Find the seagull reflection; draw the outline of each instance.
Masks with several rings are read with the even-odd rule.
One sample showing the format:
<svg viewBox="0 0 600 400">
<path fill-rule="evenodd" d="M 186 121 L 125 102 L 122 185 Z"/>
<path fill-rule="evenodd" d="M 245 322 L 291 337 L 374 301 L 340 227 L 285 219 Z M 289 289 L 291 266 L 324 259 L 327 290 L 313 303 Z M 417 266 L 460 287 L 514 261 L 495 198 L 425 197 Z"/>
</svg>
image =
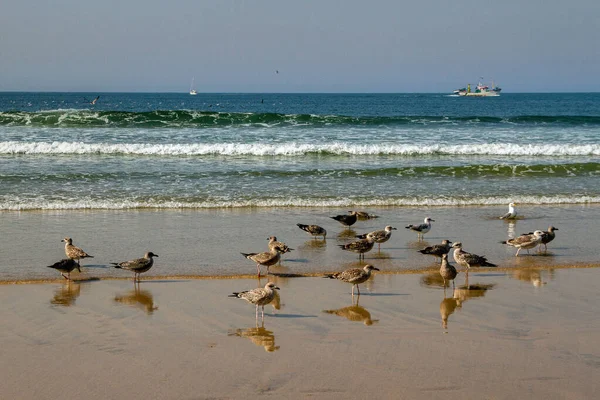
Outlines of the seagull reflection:
<svg viewBox="0 0 600 400">
<path fill-rule="evenodd" d="M 494 284 L 483 284 L 477 283 L 473 284 L 469 284 L 469 277 L 467 272 L 465 280 L 465 285 L 460 286 L 455 289 L 453 297 L 457 300 L 457 304 L 460 308 L 463 303 L 470 299 L 481 297 L 485 296 L 486 292 L 491 289 L 496 285 Z"/>
<path fill-rule="evenodd" d="M 442 325 L 444 329 L 448 329 L 448 317 L 455 312 L 456 308 L 458 307 L 460 308 L 459 302 L 456 298 L 452 297 L 446 297 L 446 291 L 444 288 L 444 298 L 440 304 L 440 313 L 442 321 Z"/>
<path fill-rule="evenodd" d="M 55 291 L 54 296 L 50 303 L 54 305 L 58 305 L 67 307 L 75 304 L 75 300 L 80 296 L 81 285 L 73 282 L 69 280 L 66 284 L 62 285 Z"/>
<path fill-rule="evenodd" d="M 351 228 L 348 227 L 348 228 L 338 234 L 337 237 L 341 239 L 350 239 L 355 240 L 356 235 L 357 235 L 356 231 Z"/>
<path fill-rule="evenodd" d="M 308 251 L 306 252 L 315 251 L 323 251 L 326 247 L 327 243 L 326 240 L 312 239 L 307 241 L 297 249 L 300 251 Z"/>
<path fill-rule="evenodd" d="M 531 283 L 535 287 L 540 287 L 547 283 L 543 281 L 542 273 L 542 269 L 532 269 L 528 268 L 526 269 L 519 269 L 512 271 L 511 276 L 512 278 Z M 549 270 L 551 271 L 547 271 L 551 278 L 553 274 L 553 270 Z"/>
<path fill-rule="evenodd" d="M 134 284 L 134 290 L 121 295 L 116 295 L 113 301 L 120 303 L 133 306 L 139 308 L 144 311 L 149 315 L 154 314 L 152 313 L 159 308 L 154 306 L 153 297 L 150 291 L 146 289 L 142 290 L 140 288 L 139 282 L 134 283 Z"/>
<path fill-rule="evenodd" d="M 507 227 L 507 237 L 511 239 L 515 238 L 515 233 L 516 221 L 514 220 L 508 220 Z"/>
<path fill-rule="evenodd" d="M 233 336 L 244 337 L 250 339 L 255 345 L 264 347 L 265 351 L 269 352 L 273 352 L 281 348 L 279 346 L 275 346 L 275 338 L 273 332 L 268 330 L 264 328 L 264 322 L 260 327 L 258 326 L 244 329 L 236 329 L 229 332 L 228 336 Z"/>
<path fill-rule="evenodd" d="M 323 310 L 324 313 L 337 315 L 338 316 L 343 317 L 351 321 L 363 322 L 365 325 L 369 326 L 374 324 L 380 320 L 373 320 L 369 311 L 368 311 L 363 307 L 358 305 L 358 301 L 360 296 L 358 294 L 356 304 L 354 303 L 350 306 L 334 310 Z"/>
</svg>

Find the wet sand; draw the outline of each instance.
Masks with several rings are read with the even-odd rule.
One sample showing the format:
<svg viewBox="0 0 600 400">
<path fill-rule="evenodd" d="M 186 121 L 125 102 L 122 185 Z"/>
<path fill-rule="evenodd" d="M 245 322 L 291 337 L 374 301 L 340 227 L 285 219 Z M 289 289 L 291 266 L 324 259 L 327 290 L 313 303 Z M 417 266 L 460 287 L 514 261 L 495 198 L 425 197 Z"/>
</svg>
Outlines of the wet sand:
<svg viewBox="0 0 600 400">
<path fill-rule="evenodd" d="M 259 252 L 267 250 L 267 237 L 274 235 L 296 250 L 283 256 L 282 266 L 272 268 L 275 273 L 318 274 L 362 265 L 355 253 L 342 251 L 335 245 L 347 243 L 357 235 L 391 225 L 398 228 L 388 242 L 366 254 L 365 261 L 385 271 L 405 271 L 435 269 L 439 260 L 433 257 L 421 255 L 418 250 L 446 239 L 462 242 L 465 250 L 487 256 L 490 261 L 506 268 L 521 267 L 552 267 L 589 264 L 599 264 L 595 238 L 600 237 L 600 206 L 558 205 L 549 206 L 517 205 L 521 219 L 509 222 L 497 219 L 506 212 L 507 206 L 410 208 L 404 207 L 372 208 L 365 210 L 377 214 L 380 218 L 358 222 L 349 230 L 329 217 L 349 211 L 345 209 L 321 208 L 265 208 L 181 210 L 83 211 L 1 212 L 0 234 L 3 240 L 0 262 L 0 281 L 62 280 L 57 272 L 45 267 L 65 257 L 62 237 L 71 236 L 76 244 L 95 258 L 82 260 L 83 274 L 74 273 L 73 277 L 83 279 L 98 277 L 131 277 L 129 272 L 110 268 L 110 263 L 142 257 L 147 250 L 160 255 L 154 266 L 145 276 L 216 276 L 247 275 L 255 273 L 257 265 L 241 256 L 240 252 Z M 516 249 L 499 243 L 509 237 L 539 229 L 546 230 L 550 224 L 558 227 L 557 239 L 548 245 L 548 252 L 514 256 Z M 436 220 L 424 241 L 417 241 L 417 234 L 403 228 L 409 224 L 420 223 L 427 215 Z M 315 240 L 297 227 L 296 223 L 319 224 L 328 230 L 327 241 Z"/>
<path fill-rule="evenodd" d="M 235 398 L 299 398 L 332 399 L 346 398 L 423 399 L 471 398 L 516 399 L 593 399 L 600 388 L 600 321 L 597 317 L 599 269 L 578 269 L 527 268 L 469 273 L 468 286 L 463 272 L 456 279 L 457 290 L 443 289 L 437 274 L 377 274 L 362 287 L 357 307 L 350 296 L 350 284 L 322 278 L 272 278 L 281 289 L 281 309 L 267 306 L 264 327 L 256 327 L 254 307 L 242 300 L 226 297 L 229 293 L 258 286 L 257 279 L 179 279 L 146 281 L 136 287 L 130 280 L 103 280 L 74 283 L 0 285 L 3 356 L 0 398 L 39 399 L 75 399 L 138 398 L 183 399 Z"/>
</svg>

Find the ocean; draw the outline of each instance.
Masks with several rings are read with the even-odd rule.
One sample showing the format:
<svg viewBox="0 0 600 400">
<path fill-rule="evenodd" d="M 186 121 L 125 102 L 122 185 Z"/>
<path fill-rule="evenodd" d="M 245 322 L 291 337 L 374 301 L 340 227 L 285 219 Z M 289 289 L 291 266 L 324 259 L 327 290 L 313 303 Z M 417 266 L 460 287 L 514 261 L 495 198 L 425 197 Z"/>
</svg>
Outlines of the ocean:
<svg viewBox="0 0 600 400">
<path fill-rule="evenodd" d="M 150 94 L 102 93 L 96 105 L 85 102 L 97 94 L 65 93 L 0 93 L 0 210 L 121 209 L 181 209 L 247 207 L 327 207 L 497 205 L 513 201 L 523 204 L 577 204 L 600 203 L 600 188 L 596 182 L 600 171 L 600 94 L 506 94 L 493 98 L 463 98 L 440 94 L 198 94 Z"/>
<path fill-rule="evenodd" d="M 284 273 L 324 273 L 362 265 L 355 254 L 343 251 L 335 245 L 351 242 L 355 235 L 391 225 L 398 228 L 391 240 L 366 256 L 366 260 L 387 272 L 438 268 L 435 260 L 416 251 L 445 239 L 462 242 L 466 250 L 487 256 L 493 262 L 503 267 L 560 266 L 597 262 L 596 249 L 586 237 L 597 237 L 600 218 L 600 94 L 503 94 L 490 98 L 465 98 L 439 94 L 202 94 L 102 93 L 94 106 L 88 102 L 99 94 L 65 93 L 0 93 L 0 234 L 3 238 L 0 261 L 0 281 L 57 278 L 57 272 L 45 267 L 65 257 L 61 239 L 67 236 L 95 258 L 84 260 L 84 276 L 129 276 L 109 264 L 140 257 L 148 250 L 160 255 L 154 268 L 145 275 L 194 276 L 252 275 L 257 266 L 238 254 L 265 251 L 268 237 L 274 235 L 294 249 L 275 270 Z M 560 230 L 544 257 L 514 257 L 514 249 L 498 243 L 504 239 L 552 225 Z M 349 230 L 329 217 L 355 209 L 373 212 L 381 218 L 359 222 Z M 403 226 L 422 222 L 427 215 L 437 221 L 423 242 Z M 318 224 L 328 229 L 327 243 L 313 240 L 295 224 Z M 508 202 L 518 203 L 519 220 L 506 223 L 497 217 L 506 213 Z"/>
</svg>

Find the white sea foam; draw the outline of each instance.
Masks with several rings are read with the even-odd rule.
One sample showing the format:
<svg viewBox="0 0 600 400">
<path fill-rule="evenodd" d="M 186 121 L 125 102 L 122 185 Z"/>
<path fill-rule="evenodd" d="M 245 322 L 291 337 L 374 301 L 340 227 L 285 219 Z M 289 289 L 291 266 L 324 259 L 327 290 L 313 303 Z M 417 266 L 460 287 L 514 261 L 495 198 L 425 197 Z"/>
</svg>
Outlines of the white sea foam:
<svg viewBox="0 0 600 400">
<path fill-rule="evenodd" d="M 86 200 L 64 201 L 57 200 L 47 201 L 42 199 L 29 201 L 0 201 L 0 211 L 62 210 L 123 210 L 146 209 L 211 209 L 242 208 L 313 207 L 335 208 L 344 207 L 444 207 L 461 206 L 486 206 L 505 205 L 511 202 L 515 202 L 519 204 L 551 205 L 570 204 L 600 204 L 600 196 L 574 196 L 560 195 L 558 196 L 524 196 L 468 198 L 398 198 L 359 200 L 347 198 L 331 199 L 300 199 L 296 198 L 282 199 L 260 199 L 221 201 L 189 202 L 176 201 L 154 202 L 142 202 L 126 200 Z"/>
<path fill-rule="evenodd" d="M 201 156 L 205 155 L 238 156 L 300 156 L 308 154 L 361 155 L 391 155 L 408 156 L 431 155 L 487 155 L 510 156 L 600 156 L 600 144 L 533 144 L 526 145 L 501 143 L 487 144 L 443 145 L 419 145 L 397 144 L 352 144 L 345 142 L 337 142 L 321 144 L 301 143 L 254 143 L 246 144 L 240 143 L 186 144 L 100 143 L 65 142 L 30 142 L 6 141 L 0 143 L 0 154 L 50 155 L 55 154 L 76 155 L 93 154 L 116 155 L 120 154 L 150 156 Z"/>
</svg>

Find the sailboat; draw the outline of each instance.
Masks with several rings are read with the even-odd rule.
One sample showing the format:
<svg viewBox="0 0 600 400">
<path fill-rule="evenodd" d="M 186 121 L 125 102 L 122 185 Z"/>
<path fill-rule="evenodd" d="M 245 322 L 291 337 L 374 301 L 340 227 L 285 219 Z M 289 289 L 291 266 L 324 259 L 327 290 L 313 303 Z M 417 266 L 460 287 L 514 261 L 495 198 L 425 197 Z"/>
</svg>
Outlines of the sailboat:
<svg viewBox="0 0 600 400">
<path fill-rule="evenodd" d="M 189 92 L 190 95 L 197 95 L 197 92 L 194 88 L 194 78 L 192 78 L 192 79 Z"/>
</svg>

